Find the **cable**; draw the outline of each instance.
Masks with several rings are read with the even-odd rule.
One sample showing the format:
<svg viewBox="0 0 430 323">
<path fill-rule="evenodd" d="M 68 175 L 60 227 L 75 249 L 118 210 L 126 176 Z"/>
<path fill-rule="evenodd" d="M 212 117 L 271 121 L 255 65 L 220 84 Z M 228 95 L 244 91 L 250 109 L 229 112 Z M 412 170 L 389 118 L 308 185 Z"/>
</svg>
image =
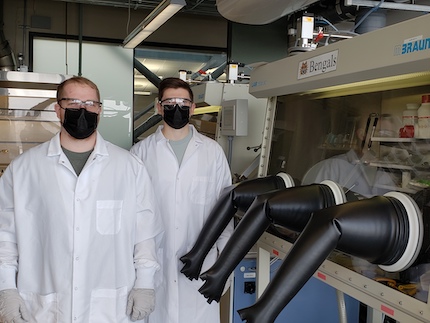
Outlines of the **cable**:
<svg viewBox="0 0 430 323">
<path fill-rule="evenodd" d="M 316 17 L 317 20 L 320 20 L 325 22 L 333 28 L 334 30 L 339 32 L 338 28 L 337 28 L 328 20 L 321 16 Z"/>
<path fill-rule="evenodd" d="M 384 2 L 386 0 L 381 0 L 379 4 L 368 11 L 359 21 L 359 22 L 354 25 L 353 31 L 355 32 L 355 31 L 364 21 L 368 16 L 380 8 L 380 7 Z"/>
<path fill-rule="evenodd" d="M 131 13 L 131 0 L 129 0 L 128 5 L 128 16 L 126 26 L 126 35 L 130 34 L 129 33 L 129 28 Z"/>
</svg>

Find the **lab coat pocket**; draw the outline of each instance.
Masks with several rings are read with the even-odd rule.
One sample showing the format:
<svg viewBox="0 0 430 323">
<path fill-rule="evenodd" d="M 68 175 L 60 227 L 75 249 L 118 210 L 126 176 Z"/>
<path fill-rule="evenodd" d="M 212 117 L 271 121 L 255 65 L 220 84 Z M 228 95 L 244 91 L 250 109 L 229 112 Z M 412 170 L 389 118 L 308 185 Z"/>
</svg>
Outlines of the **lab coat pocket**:
<svg viewBox="0 0 430 323">
<path fill-rule="evenodd" d="M 103 289 L 93 290 L 91 294 L 90 309 L 90 316 L 89 323 L 124 323 L 129 321 L 126 315 L 127 289 L 126 285 L 123 287 L 116 289 Z"/>
<path fill-rule="evenodd" d="M 193 203 L 204 205 L 209 203 L 210 199 L 214 197 L 215 193 L 214 188 L 215 184 L 214 180 L 210 177 L 202 176 L 197 176 L 192 179 L 191 191 L 191 195 L 190 197 Z"/>
<path fill-rule="evenodd" d="M 46 295 L 40 295 L 35 293 L 27 292 L 19 292 L 24 301 L 31 316 L 30 322 L 35 322 L 54 323 L 58 321 L 57 319 L 58 309 L 57 294 L 55 293 L 50 294 Z"/>
<path fill-rule="evenodd" d="M 121 228 L 121 223 L 123 200 L 98 200 L 97 203 L 96 228 L 98 233 L 105 235 L 117 234 Z"/>
</svg>

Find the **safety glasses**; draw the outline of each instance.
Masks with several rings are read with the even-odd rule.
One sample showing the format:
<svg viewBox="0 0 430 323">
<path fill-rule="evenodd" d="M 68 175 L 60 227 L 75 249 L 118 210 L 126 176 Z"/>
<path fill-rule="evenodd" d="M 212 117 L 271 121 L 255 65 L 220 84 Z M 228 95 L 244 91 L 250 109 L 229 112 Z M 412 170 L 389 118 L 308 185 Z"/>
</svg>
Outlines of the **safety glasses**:
<svg viewBox="0 0 430 323">
<path fill-rule="evenodd" d="M 190 99 L 182 98 L 169 98 L 159 101 L 164 110 L 171 110 L 175 109 L 176 106 L 179 106 L 180 109 L 185 110 L 190 109 L 193 103 Z"/>
<path fill-rule="evenodd" d="M 62 109 L 76 109 L 85 108 L 87 111 L 97 113 L 101 107 L 102 103 L 97 101 L 91 100 L 86 100 L 84 101 L 79 99 L 71 98 L 62 98 L 58 100 L 58 103 Z M 59 102 L 64 102 L 63 107 Z"/>
</svg>

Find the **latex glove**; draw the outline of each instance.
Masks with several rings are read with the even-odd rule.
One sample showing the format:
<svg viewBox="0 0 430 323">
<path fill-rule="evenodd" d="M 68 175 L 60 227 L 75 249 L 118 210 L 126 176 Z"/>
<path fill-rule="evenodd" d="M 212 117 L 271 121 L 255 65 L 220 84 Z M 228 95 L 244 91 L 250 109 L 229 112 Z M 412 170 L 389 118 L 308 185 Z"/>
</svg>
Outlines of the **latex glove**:
<svg viewBox="0 0 430 323">
<path fill-rule="evenodd" d="M 152 289 L 147 289 L 135 288 L 130 291 L 128 297 L 126 314 L 129 316 L 131 315 L 131 321 L 135 321 L 144 319 L 151 313 L 153 312 L 155 305 L 155 291 Z"/>
<path fill-rule="evenodd" d="M 24 301 L 21 297 L 16 289 L 8 289 L 0 291 L 0 322 L 5 323 L 22 323 L 30 321 L 30 316 L 25 305 Z"/>
</svg>

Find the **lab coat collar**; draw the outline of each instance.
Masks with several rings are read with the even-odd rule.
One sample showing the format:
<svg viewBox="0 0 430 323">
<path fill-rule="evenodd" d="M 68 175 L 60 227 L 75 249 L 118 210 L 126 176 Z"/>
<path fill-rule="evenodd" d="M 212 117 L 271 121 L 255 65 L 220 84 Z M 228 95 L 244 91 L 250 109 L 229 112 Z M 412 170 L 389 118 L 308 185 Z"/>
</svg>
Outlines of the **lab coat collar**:
<svg viewBox="0 0 430 323">
<path fill-rule="evenodd" d="M 63 152 L 62 151 L 60 140 L 60 132 L 59 132 L 50 140 L 48 150 L 48 156 L 54 156 L 59 155 Z M 107 156 L 109 155 L 108 152 L 106 145 L 106 142 L 98 131 L 97 130 L 97 135 L 96 142 L 93 153 L 94 155 Z"/>
<path fill-rule="evenodd" d="M 191 140 L 196 142 L 197 143 L 202 143 L 203 141 L 201 138 L 202 135 L 199 133 L 198 132 L 193 125 L 189 124 L 187 125 L 189 126 L 191 133 L 192 131 L 192 136 Z M 162 132 L 163 127 L 162 125 L 158 127 L 155 133 L 155 138 L 157 143 L 162 141 L 164 142 L 168 140 L 169 139 L 166 139 Z"/>
</svg>

